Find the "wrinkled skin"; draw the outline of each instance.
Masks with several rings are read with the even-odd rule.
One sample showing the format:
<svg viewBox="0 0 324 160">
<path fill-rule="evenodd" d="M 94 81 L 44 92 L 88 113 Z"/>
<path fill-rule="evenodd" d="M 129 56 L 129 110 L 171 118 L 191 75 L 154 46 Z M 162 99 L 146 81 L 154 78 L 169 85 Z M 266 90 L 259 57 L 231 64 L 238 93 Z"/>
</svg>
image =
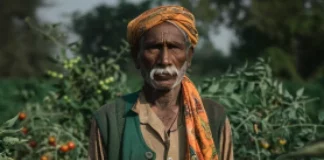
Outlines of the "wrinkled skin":
<svg viewBox="0 0 324 160">
<path fill-rule="evenodd" d="M 181 87 L 181 81 L 185 73 L 191 62 L 193 54 L 193 47 L 188 48 L 183 34 L 177 27 L 172 24 L 165 22 L 154 27 L 147 31 L 142 37 L 138 53 L 135 54 L 134 59 L 136 67 L 140 70 L 144 80 L 144 85 L 143 89 L 145 97 L 152 107 L 152 109 L 163 122 L 166 130 L 170 128 L 178 112 L 179 107 L 178 100 Z"/>
<path fill-rule="evenodd" d="M 192 58 L 192 49 L 188 50 L 188 46 L 186 45 L 184 36 L 180 30 L 172 24 L 166 22 L 152 28 L 143 35 L 142 43 L 140 47 L 141 49 L 137 56 L 136 65 L 141 71 L 143 77 L 146 83 L 148 83 L 152 87 L 159 90 L 169 90 L 173 88 L 178 85 L 186 71 L 189 65 Z M 174 67 L 173 72 L 166 74 L 158 74 L 160 73 L 153 74 L 151 71 L 155 68 L 165 68 L 167 67 Z M 178 70 L 178 75 L 175 75 L 175 70 Z"/>
</svg>

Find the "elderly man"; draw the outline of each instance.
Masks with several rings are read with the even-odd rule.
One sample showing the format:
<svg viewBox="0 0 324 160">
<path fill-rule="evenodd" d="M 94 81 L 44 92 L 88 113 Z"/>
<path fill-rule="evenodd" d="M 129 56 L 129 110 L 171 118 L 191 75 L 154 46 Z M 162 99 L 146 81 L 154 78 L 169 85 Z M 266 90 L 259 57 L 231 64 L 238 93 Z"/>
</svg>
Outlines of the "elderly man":
<svg viewBox="0 0 324 160">
<path fill-rule="evenodd" d="M 127 37 L 128 41 L 131 46 L 131 52 L 136 68 L 140 70 L 144 80 L 144 84 L 141 90 L 131 94 L 115 99 L 95 112 L 91 128 L 89 155 L 90 160 L 103 160 L 107 159 L 112 160 L 124 159 L 133 160 L 153 159 L 162 160 L 189 160 L 193 159 L 204 160 L 233 160 L 233 153 L 230 124 L 225 114 L 223 107 L 208 99 L 202 99 L 194 85 L 185 74 L 187 69 L 190 65 L 194 53 L 194 49 L 198 41 L 198 33 L 196 29 L 194 16 L 185 8 L 178 6 L 161 6 L 149 10 L 143 13 L 130 22 L 127 29 Z"/>
</svg>

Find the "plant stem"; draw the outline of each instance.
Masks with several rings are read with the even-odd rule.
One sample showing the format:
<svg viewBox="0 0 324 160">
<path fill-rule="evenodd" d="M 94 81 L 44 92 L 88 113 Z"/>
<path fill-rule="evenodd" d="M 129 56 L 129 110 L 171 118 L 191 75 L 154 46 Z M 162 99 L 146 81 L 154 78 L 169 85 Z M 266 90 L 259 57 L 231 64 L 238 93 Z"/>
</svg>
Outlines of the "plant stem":
<svg viewBox="0 0 324 160">
<path fill-rule="evenodd" d="M 256 111 L 255 110 L 251 111 L 251 114 L 245 119 L 235 128 L 233 129 L 236 131 L 247 121 L 255 115 L 252 114 Z"/>
<path fill-rule="evenodd" d="M 317 127 L 324 128 L 324 125 L 309 124 L 300 124 L 290 125 L 284 126 L 277 124 L 273 124 L 270 126 L 277 126 L 275 127 L 281 126 L 281 128 L 285 128 L 300 127 Z"/>
<path fill-rule="evenodd" d="M 261 160 L 260 150 L 259 146 L 258 141 L 255 137 L 250 134 L 249 133 L 250 137 L 251 137 L 255 140 L 254 141 L 256 147 L 258 158 L 258 160 Z"/>
</svg>

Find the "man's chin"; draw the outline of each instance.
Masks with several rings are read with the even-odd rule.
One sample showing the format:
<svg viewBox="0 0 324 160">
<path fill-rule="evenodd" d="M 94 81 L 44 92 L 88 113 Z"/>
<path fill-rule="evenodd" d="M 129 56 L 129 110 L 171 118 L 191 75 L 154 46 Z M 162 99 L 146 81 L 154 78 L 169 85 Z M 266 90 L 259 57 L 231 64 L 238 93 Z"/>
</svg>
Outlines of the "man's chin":
<svg viewBox="0 0 324 160">
<path fill-rule="evenodd" d="M 173 89 L 175 86 L 175 81 L 151 81 L 151 83 L 150 83 L 152 87 L 158 90 L 162 90 L 167 91 Z"/>
</svg>

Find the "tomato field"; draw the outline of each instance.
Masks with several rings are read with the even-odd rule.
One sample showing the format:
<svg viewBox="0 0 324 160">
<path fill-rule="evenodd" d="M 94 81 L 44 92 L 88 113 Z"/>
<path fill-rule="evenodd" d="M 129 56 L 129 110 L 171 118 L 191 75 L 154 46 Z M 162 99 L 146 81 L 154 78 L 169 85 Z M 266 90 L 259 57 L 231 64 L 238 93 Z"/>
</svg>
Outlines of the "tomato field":
<svg viewBox="0 0 324 160">
<path fill-rule="evenodd" d="M 100 48 L 114 55 L 110 58 L 80 57 L 69 58 L 65 56 L 67 51 L 77 52 L 79 44 L 73 43 L 62 48 L 59 58 L 57 58 L 58 70 L 54 71 L 47 71 L 42 79 L 35 81 L 32 86 L 41 86 L 45 84 L 49 86 L 36 101 L 32 101 L 40 92 L 32 87 L 23 90 L 24 104 L 20 111 L 0 126 L 0 159 L 7 160 L 17 159 L 28 160 L 54 160 L 87 159 L 88 152 L 89 130 L 92 113 L 101 106 L 116 97 L 132 92 L 127 83 L 133 79 L 128 79 L 118 62 L 131 62 L 126 60 L 123 55 L 128 54 L 129 50 L 126 43 L 119 51 L 113 51 L 106 47 Z M 308 109 L 321 98 L 307 95 L 304 87 L 302 86 L 295 90 L 290 88 L 283 82 L 272 76 L 272 71 L 269 60 L 259 58 L 256 62 L 234 69 L 230 70 L 220 77 L 206 77 L 201 84 L 196 84 L 202 96 L 211 98 L 225 106 L 227 113 L 232 125 L 235 159 L 244 160 L 271 160 L 284 153 L 295 150 L 320 137 L 324 127 L 324 115 L 320 114 L 315 120 Z"/>
</svg>

